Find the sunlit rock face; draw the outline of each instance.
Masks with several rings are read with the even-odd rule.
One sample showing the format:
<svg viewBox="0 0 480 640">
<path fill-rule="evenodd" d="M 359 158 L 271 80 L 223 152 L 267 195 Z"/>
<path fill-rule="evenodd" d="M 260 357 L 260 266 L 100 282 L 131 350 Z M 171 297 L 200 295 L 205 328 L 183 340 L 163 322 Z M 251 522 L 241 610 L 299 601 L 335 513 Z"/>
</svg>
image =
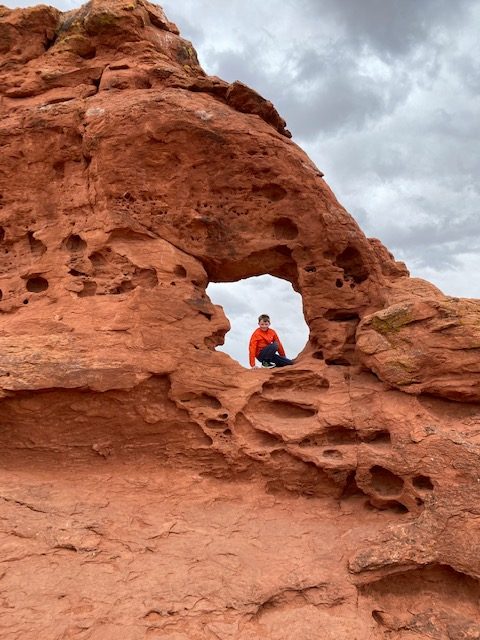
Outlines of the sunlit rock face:
<svg viewBox="0 0 480 640">
<path fill-rule="evenodd" d="M 412 278 L 377 240 L 367 239 L 327 186 L 321 173 L 291 138 L 274 106 L 240 82 L 230 84 L 202 72 L 194 50 L 157 6 L 141 0 L 95 0 L 68 14 L 43 6 L 19 11 L 0 7 L 0 249 L 1 261 L 0 339 L 1 413 L 2 625 L 15 638 L 139 639 L 352 639 L 479 639 L 479 544 L 480 330 L 478 301 L 447 298 L 430 283 Z M 208 282 L 229 282 L 263 273 L 285 278 L 301 293 L 311 339 L 292 367 L 277 370 L 247 370 L 216 349 L 230 327 L 221 307 L 213 306 L 205 292 Z"/>
</svg>

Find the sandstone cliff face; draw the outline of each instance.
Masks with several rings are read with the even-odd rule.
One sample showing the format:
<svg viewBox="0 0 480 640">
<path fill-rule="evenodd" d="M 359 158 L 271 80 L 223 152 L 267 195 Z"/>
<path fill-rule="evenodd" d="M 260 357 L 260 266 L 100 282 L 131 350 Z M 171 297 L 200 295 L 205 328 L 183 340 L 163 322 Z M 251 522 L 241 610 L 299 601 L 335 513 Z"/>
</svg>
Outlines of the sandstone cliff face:
<svg viewBox="0 0 480 640">
<path fill-rule="evenodd" d="M 0 343 L 1 402 L 2 638 L 45 638 L 292 639 L 480 639 L 479 474 L 480 413 L 478 301 L 447 298 L 431 284 L 411 278 L 378 241 L 367 239 L 324 182 L 322 174 L 293 142 L 274 106 L 240 82 L 230 85 L 201 71 L 194 49 L 158 7 L 143 0 L 93 0 L 80 9 L 65 14 L 44 6 L 18 11 L 0 7 L 0 251 L 1 258 Z M 216 349 L 229 329 L 228 318 L 205 294 L 208 282 L 227 282 L 267 273 L 286 279 L 301 293 L 311 339 L 293 367 L 250 372 Z"/>
</svg>

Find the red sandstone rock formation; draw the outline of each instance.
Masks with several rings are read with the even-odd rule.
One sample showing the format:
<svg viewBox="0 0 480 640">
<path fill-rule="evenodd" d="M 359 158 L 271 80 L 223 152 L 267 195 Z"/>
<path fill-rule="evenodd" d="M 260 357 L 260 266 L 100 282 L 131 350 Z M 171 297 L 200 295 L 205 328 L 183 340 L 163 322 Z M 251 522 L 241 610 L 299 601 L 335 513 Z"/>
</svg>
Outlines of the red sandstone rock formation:
<svg viewBox="0 0 480 640">
<path fill-rule="evenodd" d="M 316 167 L 292 141 L 273 105 L 241 83 L 229 84 L 203 73 L 193 49 L 159 8 L 143 0 L 93 0 L 80 9 L 63 14 L 46 6 L 14 11 L 0 6 L 0 199 L 1 233 L 0 372 L 2 384 L 1 453 L 1 638 L 36 639 L 255 639 L 460 640 L 480 638 L 479 587 L 480 422 L 478 302 L 447 298 L 427 282 L 412 279 L 377 240 L 368 240 L 335 198 Z M 249 371 L 216 350 L 230 326 L 221 308 L 212 305 L 205 292 L 208 281 L 226 282 L 267 273 L 287 279 L 301 294 L 311 339 L 294 366 L 278 371 Z M 260 237 L 251 230 L 260 218 L 265 228 Z"/>
</svg>

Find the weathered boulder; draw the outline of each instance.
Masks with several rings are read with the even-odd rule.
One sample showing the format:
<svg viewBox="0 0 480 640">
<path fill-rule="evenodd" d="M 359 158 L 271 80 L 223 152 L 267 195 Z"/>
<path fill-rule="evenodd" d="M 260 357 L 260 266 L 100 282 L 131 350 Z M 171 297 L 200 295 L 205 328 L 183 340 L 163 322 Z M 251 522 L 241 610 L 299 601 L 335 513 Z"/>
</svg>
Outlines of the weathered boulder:
<svg viewBox="0 0 480 640">
<path fill-rule="evenodd" d="M 240 82 L 230 84 L 202 72 L 194 49 L 158 7 L 143 0 L 96 0 L 65 14 L 44 6 L 22 10 L 0 9 L 0 368 L 2 416 L 0 433 L 2 626 L 12 638 L 55 638 L 282 639 L 478 638 L 480 587 L 478 505 L 480 501 L 477 302 L 447 298 L 431 284 L 412 278 L 377 240 L 367 239 L 327 186 L 321 173 L 293 141 L 273 105 Z M 249 371 L 215 348 L 222 343 L 230 322 L 205 293 L 209 282 L 227 282 L 267 273 L 286 279 L 301 293 L 311 338 L 292 368 Z"/>
<path fill-rule="evenodd" d="M 426 393 L 461 401 L 480 401 L 480 301 L 441 297 L 433 300 L 426 298 L 418 300 L 413 299 L 393 305 L 364 318 L 357 331 L 357 351 L 363 364 L 393 386 L 413 394 Z"/>
</svg>

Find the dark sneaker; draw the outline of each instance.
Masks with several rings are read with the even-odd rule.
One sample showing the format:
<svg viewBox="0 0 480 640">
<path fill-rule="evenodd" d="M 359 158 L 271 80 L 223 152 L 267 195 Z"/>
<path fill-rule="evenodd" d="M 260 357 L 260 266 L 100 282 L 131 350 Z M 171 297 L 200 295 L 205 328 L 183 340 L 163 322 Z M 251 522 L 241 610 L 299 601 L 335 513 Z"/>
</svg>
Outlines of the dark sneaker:
<svg viewBox="0 0 480 640">
<path fill-rule="evenodd" d="M 263 361 L 262 364 L 262 368 L 273 368 L 277 366 L 274 363 L 266 361 Z"/>
</svg>

